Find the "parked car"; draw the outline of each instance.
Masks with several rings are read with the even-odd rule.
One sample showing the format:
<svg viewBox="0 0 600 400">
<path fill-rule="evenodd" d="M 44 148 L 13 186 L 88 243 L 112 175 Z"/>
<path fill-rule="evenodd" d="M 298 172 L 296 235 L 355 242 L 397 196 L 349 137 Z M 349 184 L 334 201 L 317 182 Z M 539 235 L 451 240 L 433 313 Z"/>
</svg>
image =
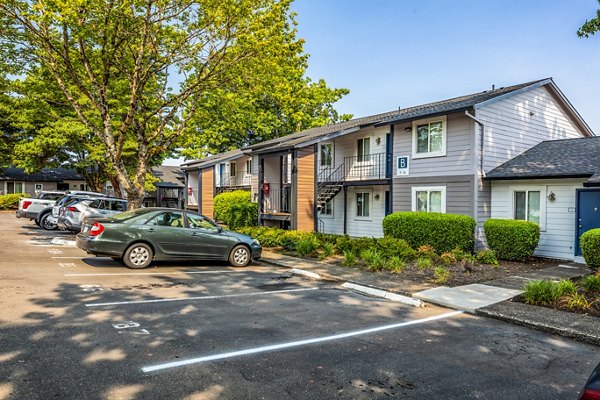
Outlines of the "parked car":
<svg viewBox="0 0 600 400">
<path fill-rule="evenodd" d="M 28 218 L 35 221 L 41 210 L 53 205 L 57 199 L 64 195 L 65 191 L 42 191 L 34 198 L 21 198 L 20 197 L 16 214 L 17 218 Z"/>
<path fill-rule="evenodd" d="M 579 398 L 579 400 L 600 400 L 600 363 L 592 373 L 585 385 Z"/>
<path fill-rule="evenodd" d="M 60 229 L 64 229 L 79 232 L 81 229 L 82 222 L 89 218 L 109 217 L 127 210 L 127 200 L 116 198 L 103 197 L 101 198 L 84 198 L 74 197 L 60 208 L 57 224 Z"/>
<path fill-rule="evenodd" d="M 242 267 L 261 257 L 262 247 L 258 241 L 248 236 L 223 229 L 209 218 L 194 212 L 164 208 L 143 208 L 120 213 L 104 219 L 92 219 L 85 223 L 76 238 L 76 245 L 88 253 L 98 256 L 107 256 L 123 262 L 127 267 L 136 269 L 148 267 L 153 260 L 184 260 L 197 259 L 229 261 L 230 265 Z"/>
<path fill-rule="evenodd" d="M 46 230 L 54 230 L 58 228 L 57 223 L 61 205 L 62 206 L 74 198 L 80 198 L 80 199 L 96 197 L 107 197 L 107 195 L 102 193 L 85 191 L 68 191 L 58 199 L 54 204 L 45 208 L 39 212 L 36 222 L 39 226 Z"/>
</svg>

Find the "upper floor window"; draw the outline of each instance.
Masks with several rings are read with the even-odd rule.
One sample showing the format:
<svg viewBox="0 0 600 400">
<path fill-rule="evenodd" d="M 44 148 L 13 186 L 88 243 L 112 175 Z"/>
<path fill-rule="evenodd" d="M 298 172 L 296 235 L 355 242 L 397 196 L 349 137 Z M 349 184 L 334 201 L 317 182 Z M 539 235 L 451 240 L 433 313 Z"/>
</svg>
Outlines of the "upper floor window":
<svg viewBox="0 0 600 400">
<path fill-rule="evenodd" d="M 245 172 L 248 176 L 249 175 L 252 173 L 252 161 L 251 159 L 247 159 L 245 163 Z"/>
<path fill-rule="evenodd" d="M 333 143 L 324 143 L 320 145 L 320 166 L 323 167 L 332 167 L 333 165 Z"/>
<path fill-rule="evenodd" d="M 231 177 L 235 177 L 236 175 L 236 164 L 237 163 L 234 162 L 230 163 L 230 175 Z"/>
<path fill-rule="evenodd" d="M 437 212 L 446 213 L 446 187 L 412 187 L 412 211 L 427 212 Z"/>
<path fill-rule="evenodd" d="M 446 116 L 422 120 L 413 122 L 413 158 L 425 157 L 442 156 L 446 155 Z"/>
<path fill-rule="evenodd" d="M 371 138 L 368 137 L 364 138 L 358 139 L 357 144 L 357 151 L 358 161 L 369 161 L 370 149 L 370 139 Z"/>
</svg>

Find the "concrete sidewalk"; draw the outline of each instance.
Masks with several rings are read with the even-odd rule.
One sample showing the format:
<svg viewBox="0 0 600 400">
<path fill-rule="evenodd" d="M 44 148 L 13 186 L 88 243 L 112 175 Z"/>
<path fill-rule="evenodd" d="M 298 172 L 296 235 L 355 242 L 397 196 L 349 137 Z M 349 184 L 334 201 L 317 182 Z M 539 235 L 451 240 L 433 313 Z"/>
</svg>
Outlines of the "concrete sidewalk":
<svg viewBox="0 0 600 400">
<path fill-rule="evenodd" d="M 492 281 L 455 287 L 436 287 L 432 286 L 422 291 L 423 285 L 417 285 L 402 279 L 401 275 L 379 274 L 359 269 L 332 265 L 314 260 L 301 259 L 263 250 L 263 261 L 283 267 L 300 269 L 317 274 L 323 279 L 350 283 L 394 293 L 404 294 L 431 303 L 513 323 L 595 344 L 600 346 L 600 322 L 598 318 L 510 301 L 512 298 L 522 293 L 525 284 L 532 280 L 555 280 L 575 278 L 589 274 L 590 270 L 587 266 L 579 264 L 563 265 L 525 273 Z"/>
</svg>

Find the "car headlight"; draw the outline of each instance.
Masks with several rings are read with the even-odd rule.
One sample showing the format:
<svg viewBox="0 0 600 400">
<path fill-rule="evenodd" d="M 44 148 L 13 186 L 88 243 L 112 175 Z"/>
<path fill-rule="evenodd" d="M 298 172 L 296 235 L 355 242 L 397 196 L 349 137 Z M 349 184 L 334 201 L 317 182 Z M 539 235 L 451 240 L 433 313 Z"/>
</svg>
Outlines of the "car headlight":
<svg viewBox="0 0 600 400">
<path fill-rule="evenodd" d="M 260 244 L 259 240 L 255 239 L 253 239 L 252 243 L 260 246 Z"/>
</svg>

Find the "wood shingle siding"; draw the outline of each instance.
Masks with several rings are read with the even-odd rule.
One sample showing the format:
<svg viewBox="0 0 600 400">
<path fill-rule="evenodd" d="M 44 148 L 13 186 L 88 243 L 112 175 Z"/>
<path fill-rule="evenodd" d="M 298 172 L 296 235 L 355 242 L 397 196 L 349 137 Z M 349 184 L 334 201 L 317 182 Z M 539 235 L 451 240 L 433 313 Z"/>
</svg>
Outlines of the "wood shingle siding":
<svg viewBox="0 0 600 400">
<path fill-rule="evenodd" d="M 314 231 L 314 210 L 315 200 L 314 195 L 316 182 L 314 176 L 315 155 L 313 147 L 311 147 L 297 150 L 297 167 L 296 169 L 297 179 L 296 222 L 296 229 L 300 231 Z"/>
<path fill-rule="evenodd" d="M 201 212 L 202 214 L 211 218 L 213 217 L 213 211 L 214 189 L 214 167 L 210 167 L 205 169 L 201 170 L 202 177 L 201 178 L 202 185 L 201 192 Z"/>
</svg>

